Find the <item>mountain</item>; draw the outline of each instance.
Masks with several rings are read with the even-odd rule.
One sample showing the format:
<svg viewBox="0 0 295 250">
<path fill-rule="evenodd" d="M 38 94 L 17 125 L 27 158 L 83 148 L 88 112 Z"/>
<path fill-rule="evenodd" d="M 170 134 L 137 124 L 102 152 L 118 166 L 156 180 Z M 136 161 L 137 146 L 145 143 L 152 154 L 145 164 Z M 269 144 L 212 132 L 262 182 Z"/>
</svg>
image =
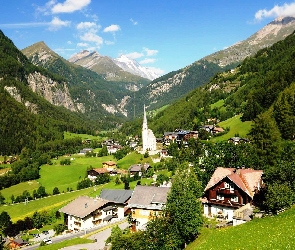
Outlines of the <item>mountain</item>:
<svg viewBox="0 0 295 250">
<path fill-rule="evenodd" d="M 0 155 L 6 155 L 19 154 L 23 148 L 35 150 L 43 143 L 63 138 L 63 132 L 68 131 L 86 133 L 91 133 L 98 126 L 88 121 L 79 113 L 69 111 L 77 108 L 66 89 L 66 85 L 63 78 L 59 77 L 44 69 L 33 65 L 15 46 L 12 41 L 8 38 L 0 30 L 0 128 L 1 126 L 0 135 L 1 140 L 0 147 Z M 43 98 L 43 94 L 47 96 L 48 101 Z M 68 109 L 62 107 L 66 105 Z M 34 89 L 37 85 L 38 89 Z"/>
<path fill-rule="evenodd" d="M 177 128 L 195 130 L 209 119 L 216 118 L 216 120 L 222 121 L 240 114 L 242 121 L 256 120 L 263 113 L 269 115 L 274 121 L 279 130 L 279 133 L 283 139 L 293 141 L 295 132 L 294 123 L 295 117 L 295 31 L 283 40 L 276 43 L 269 47 L 261 49 L 252 57 L 246 58 L 237 68 L 216 74 L 208 83 L 195 89 L 187 95 L 157 114 L 149 124 L 155 133 L 162 133 L 165 131 L 173 131 Z"/>
<path fill-rule="evenodd" d="M 147 80 L 138 77 L 136 83 L 127 80 L 123 81 L 106 81 L 104 77 L 91 70 L 85 68 L 70 62 L 61 57 L 50 49 L 44 42 L 38 42 L 22 50 L 22 51 L 34 65 L 40 66 L 57 75 L 63 79 L 66 84 L 69 93 L 77 110 L 78 111 L 85 114 L 89 118 L 95 120 L 100 124 L 108 125 L 106 124 L 111 124 L 116 125 L 121 122 L 123 117 L 126 117 L 128 113 L 125 107 L 126 103 L 132 94 L 132 91 L 140 85 L 146 84 Z M 92 54 L 92 56 L 88 56 L 88 59 L 96 57 L 98 60 L 99 56 L 96 54 Z M 92 65 L 90 60 L 88 60 L 88 65 Z M 76 63 L 79 58 L 80 57 L 76 56 Z"/>
<path fill-rule="evenodd" d="M 87 50 L 84 50 L 72 56 L 68 61 L 75 64 L 91 70 L 104 77 L 105 80 L 110 81 L 119 81 L 128 83 L 129 85 L 131 84 L 134 86 L 130 88 L 135 91 L 147 84 L 149 80 L 140 76 L 136 75 L 124 70 L 120 67 L 109 57 L 100 55 L 99 53 L 95 51 L 91 52 Z"/>
<path fill-rule="evenodd" d="M 235 67 L 244 59 L 249 56 L 253 56 L 258 50 L 270 46 L 276 42 L 283 39 L 294 31 L 295 23 L 295 17 L 286 17 L 284 18 L 278 18 L 270 23 L 260 30 L 245 40 L 237 43 L 228 48 L 209 55 L 177 71 L 171 72 L 154 80 L 146 86 L 141 89 L 136 93 L 135 100 L 131 100 L 127 108 L 127 109 L 133 112 L 134 103 L 136 105 L 136 113 L 141 113 L 144 102 L 149 109 L 154 109 L 174 102 L 197 87 L 207 83 L 215 74 Z"/>
<path fill-rule="evenodd" d="M 131 59 L 124 55 L 121 55 L 121 56 L 113 60 L 117 65 L 125 71 L 129 72 L 135 75 L 142 76 L 140 77 L 146 78 L 150 80 L 153 80 L 159 77 L 160 75 L 156 73 L 156 71 L 151 68 L 143 67 L 136 61 Z"/>
</svg>

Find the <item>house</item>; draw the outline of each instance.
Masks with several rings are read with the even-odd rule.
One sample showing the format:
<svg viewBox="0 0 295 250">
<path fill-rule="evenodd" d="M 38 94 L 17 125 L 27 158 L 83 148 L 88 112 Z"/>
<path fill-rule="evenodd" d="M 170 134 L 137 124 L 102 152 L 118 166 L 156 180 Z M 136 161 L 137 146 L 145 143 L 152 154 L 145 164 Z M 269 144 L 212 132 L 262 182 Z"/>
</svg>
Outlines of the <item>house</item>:
<svg viewBox="0 0 295 250">
<path fill-rule="evenodd" d="M 228 140 L 229 143 L 234 143 L 236 145 L 242 143 L 248 143 L 249 141 L 249 139 L 237 137 L 232 137 L 229 139 Z"/>
<path fill-rule="evenodd" d="M 216 134 L 224 132 L 224 129 L 220 127 L 214 127 L 213 130 L 213 134 Z"/>
<path fill-rule="evenodd" d="M 112 145 L 107 145 L 107 148 L 108 154 L 114 154 L 115 153 L 122 148 L 122 146 L 118 144 L 114 144 Z"/>
<path fill-rule="evenodd" d="M 93 149 L 91 148 L 85 148 L 81 150 L 80 149 L 80 154 L 85 154 L 93 151 Z"/>
<path fill-rule="evenodd" d="M 133 190 L 129 190 L 111 189 L 102 189 L 99 197 L 106 200 L 112 201 L 115 205 L 116 211 L 114 209 L 114 212 L 113 217 L 116 218 L 120 219 L 124 218 L 128 211 L 129 210 L 127 206 L 128 202 L 131 197 Z"/>
<path fill-rule="evenodd" d="M 160 214 L 166 204 L 168 194 L 170 187 L 143 186 L 142 186 L 137 185 L 134 190 L 132 194 L 131 198 L 128 203 L 128 206 L 131 210 L 131 215 L 133 223 L 134 228 L 138 230 L 145 229 L 147 222 L 154 216 Z"/>
<path fill-rule="evenodd" d="M 112 169 L 116 168 L 117 166 L 116 162 L 109 160 L 111 161 L 107 161 L 102 163 L 103 167 L 103 168 Z"/>
<path fill-rule="evenodd" d="M 248 204 L 252 205 L 253 198 L 256 192 L 259 191 L 263 183 L 262 178 L 263 170 L 244 169 L 228 168 L 218 167 L 213 174 L 204 191 L 204 195 L 202 200 L 204 208 L 204 215 L 208 217 L 216 216 L 227 220 L 232 221 L 234 216 L 234 212 L 245 205 Z"/>
<path fill-rule="evenodd" d="M 22 238 L 13 238 L 15 239 L 11 238 L 12 239 L 8 238 L 7 238 L 5 242 L 3 242 L 4 247 L 7 247 L 4 249 L 8 248 L 6 249 L 15 249 L 20 248 L 28 244 L 28 242 L 23 240 Z M 0 243 L 2 243 L 1 241 Z"/>
<path fill-rule="evenodd" d="M 131 165 L 128 170 L 128 173 L 129 171 L 130 175 L 133 175 L 137 173 L 138 173 L 140 177 L 141 176 L 143 171 L 144 172 L 148 171 L 148 169 L 153 168 L 147 163 L 143 163 L 145 164 L 139 164 Z"/>
<path fill-rule="evenodd" d="M 185 135 L 183 139 L 186 141 L 187 141 L 192 138 L 194 139 L 198 139 L 198 131 L 191 131 Z"/>
<path fill-rule="evenodd" d="M 95 181 L 95 179 L 96 179 L 98 175 L 102 174 L 106 174 L 106 173 L 110 174 L 109 170 L 105 168 L 95 168 L 97 169 L 92 169 L 87 171 L 87 176 L 91 181 Z"/>
<path fill-rule="evenodd" d="M 112 202 L 104 199 L 98 198 L 92 198 L 84 196 L 81 196 L 76 199 L 60 209 L 60 212 L 64 213 L 64 219 L 67 226 L 68 230 L 79 231 L 93 228 L 99 225 L 105 224 L 113 218 L 113 210 L 115 209 Z"/>
</svg>

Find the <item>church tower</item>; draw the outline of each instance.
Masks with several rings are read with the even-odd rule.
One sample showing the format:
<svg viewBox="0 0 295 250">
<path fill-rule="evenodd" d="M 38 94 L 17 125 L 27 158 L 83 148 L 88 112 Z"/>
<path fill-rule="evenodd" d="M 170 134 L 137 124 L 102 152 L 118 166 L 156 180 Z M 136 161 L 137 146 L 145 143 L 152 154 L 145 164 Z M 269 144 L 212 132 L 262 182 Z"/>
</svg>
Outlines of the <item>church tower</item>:
<svg viewBox="0 0 295 250">
<path fill-rule="evenodd" d="M 156 139 L 154 135 L 152 130 L 148 129 L 146 114 L 145 105 L 144 106 L 143 124 L 142 127 L 142 139 L 143 151 L 155 151 L 156 149 Z"/>
</svg>

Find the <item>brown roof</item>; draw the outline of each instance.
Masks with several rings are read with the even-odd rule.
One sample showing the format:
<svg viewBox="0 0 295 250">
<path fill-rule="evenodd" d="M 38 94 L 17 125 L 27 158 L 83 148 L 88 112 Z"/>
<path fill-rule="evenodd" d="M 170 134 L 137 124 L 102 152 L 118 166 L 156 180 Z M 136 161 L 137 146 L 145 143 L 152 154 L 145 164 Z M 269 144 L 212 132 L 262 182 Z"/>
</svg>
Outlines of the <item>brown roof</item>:
<svg viewBox="0 0 295 250">
<path fill-rule="evenodd" d="M 99 174 L 102 174 L 110 172 L 105 168 L 95 168 L 97 169 L 92 169 Z"/>
<path fill-rule="evenodd" d="M 94 211 L 100 208 L 101 208 L 108 203 L 110 202 L 101 198 L 97 199 L 96 197 L 96 199 L 84 196 L 81 196 L 76 199 L 60 209 L 59 211 L 69 215 L 76 216 L 80 218 L 84 218 L 85 217 Z"/>
<path fill-rule="evenodd" d="M 134 207 L 149 206 L 153 204 L 166 204 L 168 193 L 170 189 L 170 187 L 163 187 L 147 186 L 143 186 L 137 185 L 139 186 L 136 186 L 128 203 L 129 208 L 130 207 Z"/>
<path fill-rule="evenodd" d="M 105 165 L 112 166 L 116 166 L 116 162 L 110 160 L 110 161 L 103 162 L 102 164 Z"/>
<path fill-rule="evenodd" d="M 205 191 L 206 191 L 227 177 L 228 178 L 234 183 L 242 190 L 246 193 L 252 198 L 253 198 L 255 190 L 256 190 L 258 186 L 262 176 L 263 172 L 262 170 L 244 169 L 227 168 L 219 167 L 218 167 L 213 174 L 205 189 Z"/>
</svg>

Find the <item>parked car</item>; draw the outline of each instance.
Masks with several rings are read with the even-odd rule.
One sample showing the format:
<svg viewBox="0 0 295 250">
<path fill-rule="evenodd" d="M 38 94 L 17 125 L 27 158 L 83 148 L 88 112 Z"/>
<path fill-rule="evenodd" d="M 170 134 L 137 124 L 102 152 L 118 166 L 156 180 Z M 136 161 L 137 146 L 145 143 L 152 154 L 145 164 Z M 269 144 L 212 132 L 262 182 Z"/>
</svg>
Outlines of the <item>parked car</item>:
<svg viewBox="0 0 295 250">
<path fill-rule="evenodd" d="M 44 242 L 47 244 L 52 244 L 52 240 L 50 239 L 43 239 L 43 243 Z"/>
<path fill-rule="evenodd" d="M 41 232 L 44 234 L 47 235 L 50 233 L 46 230 Z"/>
</svg>

